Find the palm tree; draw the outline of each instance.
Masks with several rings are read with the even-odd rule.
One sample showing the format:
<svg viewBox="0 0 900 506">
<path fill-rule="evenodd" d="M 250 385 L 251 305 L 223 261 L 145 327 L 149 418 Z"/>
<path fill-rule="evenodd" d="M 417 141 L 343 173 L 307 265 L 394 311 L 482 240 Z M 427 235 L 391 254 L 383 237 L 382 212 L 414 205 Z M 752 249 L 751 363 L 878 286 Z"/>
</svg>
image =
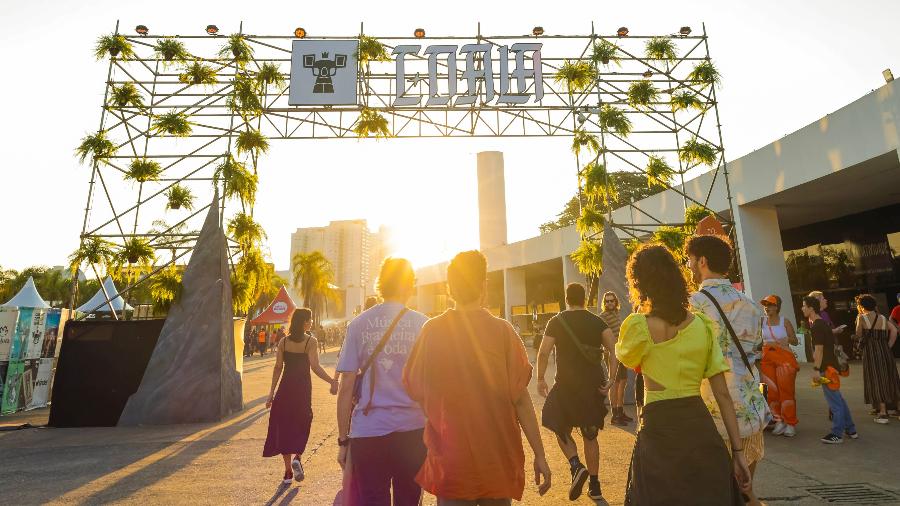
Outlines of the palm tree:
<svg viewBox="0 0 900 506">
<path fill-rule="evenodd" d="M 240 115 L 247 122 L 249 117 L 260 115 L 263 108 L 259 95 L 259 90 L 257 81 L 245 75 L 237 74 L 233 81 L 233 89 L 226 102 L 231 111 Z"/>
<path fill-rule="evenodd" d="M 583 239 L 578 248 L 572 252 L 570 256 L 578 271 L 585 275 L 588 281 L 588 293 L 591 298 L 597 280 L 602 273 L 602 244 L 593 240 Z M 589 306 L 594 306 L 593 298 L 587 302 Z"/>
<path fill-rule="evenodd" d="M 688 75 L 688 81 L 703 83 L 705 88 L 706 85 L 713 85 L 717 87 L 721 85 L 721 76 L 718 70 L 711 60 L 705 60 L 694 67 L 694 68 Z"/>
<path fill-rule="evenodd" d="M 73 274 L 77 273 L 81 265 L 85 263 L 89 264 L 96 277 L 105 296 L 110 310 L 116 318 L 114 309 L 99 275 L 98 267 L 108 270 L 115 264 L 116 256 L 111 243 L 101 238 L 95 237 L 88 237 L 83 239 L 79 248 L 69 256 L 70 268 Z"/>
<path fill-rule="evenodd" d="M 254 172 L 257 165 L 258 156 L 262 153 L 267 153 L 269 146 L 268 140 L 260 131 L 248 126 L 248 129 L 240 132 L 235 144 L 238 156 L 244 153 L 250 153 L 253 161 Z"/>
<path fill-rule="evenodd" d="M 223 193 L 225 198 L 231 198 L 236 197 L 241 201 L 244 206 L 251 206 L 255 201 L 255 197 L 258 181 L 258 177 L 247 170 L 244 164 L 234 159 L 230 153 L 226 153 L 224 162 L 216 168 L 214 175 L 214 180 L 217 184 L 220 179 L 224 184 L 224 188 Z"/>
<path fill-rule="evenodd" d="M 226 58 L 232 58 L 235 63 L 239 68 L 243 69 L 253 56 L 254 52 L 253 48 L 247 44 L 245 37 L 241 34 L 233 34 L 228 37 L 226 44 L 219 51 L 219 56 Z"/>
<path fill-rule="evenodd" d="M 149 232 L 151 234 L 157 235 L 157 248 L 162 249 L 167 249 L 171 252 L 172 258 L 172 263 L 174 263 L 177 257 L 177 253 L 179 248 L 191 242 L 196 235 L 196 232 L 186 232 L 187 225 L 183 222 L 171 226 L 163 220 L 154 220 L 152 224 L 153 226 Z M 167 235 L 162 236 L 163 232 Z"/>
<path fill-rule="evenodd" d="M 678 92 L 673 93 L 670 100 L 671 105 L 674 112 L 691 108 L 702 111 L 704 108 L 704 103 L 699 99 L 695 93 L 687 90 L 683 90 Z"/>
<path fill-rule="evenodd" d="M 651 103 L 658 99 L 659 91 L 650 80 L 641 80 L 631 83 L 627 92 L 628 102 L 632 107 L 639 108 L 648 108 Z"/>
<path fill-rule="evenodd" d="M 647 179 L 648 187 L 654 186 L 667 187 L 669 183 L 674 176 L 676 172 L 668 163 L 664 158 L 653 155 L 650 155 L 648 163 L 645 169 Z"/>
<path fill-rule="evenodd" d="M 106 136 L 106 130 L 100 130 L 98 133 L 85 136 L 75 151 L 80 163 L 84 163 L 85 159 L 90 155 L 93 163 L 102 162 L 107 162 L 109 158 L 113 156 L 118 149 Z"/>
<path fill-rule="evenodd" d="M 167 200 L 166 209 L 178 210 L 183 207 L 188 210 L 193 210 L 193 205 L 194 197 L 190 189 L 182 185 L 176 184 L 171 187 L 165 194 Z"/>
<path fill-rule="evenodd" d="M 581 60 L 571 61 L 566 59 L 555 74 L 554 79 L 555 83 L 564 83 L 571 98 L 575 92 L 584 90 L 591 86 L 597 76 L 597 71 L 589 62 Z"/>
<path fill-rule="evenodd" d="M 586 148 L 590 151 L 596 154 L 601 151 L 601 145 L 597 136 L 589 133 L 582 129 L 576 129 L 574 132 L 572 146 L 571 148 L 573 153 L 577 156 L 579 156 L 582 148 Z"/>
<path fill-rule="evenodd" d="M 614 131 L 622 136 L 627 136 L 632 131 L 632 123 L 625 113 L 620 109 L 608 104 L 601 106 L 598 121 L 601 127 L 607 131 Z"/>
<path fill-rule="evenodd" d="M 356 124 L 353 128 L 354 133 L 359 137 L 368 137 L 373 134 L 375 138 L 385 138 L 391 136 L 387 120 L 377 110 L 363 107 L 361 111 Z"/>
<path fill-rule="evenodd" d="M 191 124 L 186 114 L 178 111 L 172 111 L 155 117 L 151 129 L 152 132 L 162 135 L 170 135 L 180 137 L 188 137 L 192 132 Z"/>
<path fill-rule="evenodd" d="M 216 71 L 212 67 L 203 64 L 198 60 L 185 68 L 183 73 L 179 74 L 179 81 L 186 84 L 193 85 L 197 85 L 201 84 L 208 85 L 214 85 L 218 83 Z"/>
<path fill-rule="evenodd" d="M 711 166 L 715 163 L 718 156 L 716 148 L 709 144 L 699 141 L 694 137 L 683 144 L 679 152 L 679 157 L 683 162 L 698 165 L 702 163 Z"/>
<path fill-rule="evenodd" d="M 174 264 L 160 271 L 149 279 L 149 286 L 150 292 L 153 302 L 153 306 L 154 312 L 158 314 L 168 312 L 172 304 L 179 299 L 183 289 L 182 280 L 182 274 Z"/>
<path fill-rule="evenodd" d="M 113 57 L 118 57 L 124 61 L 134 57 L 135 53 L 132 45 L 124 36 L 115 34 L 102 36 L 97 40 L 94 53 L 96 59 L 101 61 L 107 54 Z"/>
<path fill-rule="evenodd" d="M 154 48 L 154 52 L 157 58 L 163 59 L 164 66 L 168 66 L 172 61 L 184 64 L 192 57 L 187 51 L 183 43 L 171 37 L 165 37 L 158 40 Z"/>
<path fill-rule="evenodd" d="M 285 87 L 285 81 L 284 77 L 280 72 L 278 65 L 270 62 L 265 62 L 260 67 L 256 75 L 256 79 L 259 85 L 263 86 L 274 85 L 280 88 Z"/>
<path fill-rule="evenodd" d="M 308 253 L 296 253 L 292 259 L 291 263 L 294 285 L 299 287 L 302 293 L 303 304 L 312 310 L 315 322 L 318 323 L 321 313 L 324 308 L 320 305 L 331 292 L 329 285 L 333 280 L 333 269 L 331 264 L 320 251 L 315 251 Z"/>
<path fill-rule="evenodd" d="M 664 37 L 654 37 L 646 42 L 645 51 L 647 59 L 673 63 L 677 58 L 677 52 L 675 43 L 670 38 Z"/>
<path fill-rule="evenodd" d="M 227 229 L 228 233 L 241 247 L 244 251 L 248 251 L 255 245 L 259 244 L 266 235 L 261 225 L 254 221 L 252 217 L 244 213 L 238 213 L 228 222 Z"/>
<path fill-rule="evenodd" d="M 594 64 L 608 65 L 612 62 L 621 67 L 621 60 L 617 55 L 618 47 L 615 45 L 604 39 L 599 43 L 593 45 L 591 59 Z"/>
<path fill-rule="evenodd" d="M 605 223 L 605 216 L 591 207 L 587 206 L 582 209 L 581 214 L 576 223 L 576 228 L 582 236 L 584 236 L 592 232 L 601 232 Z"/>
<path fill-rule="evenodd" d="M 109 104 L 114 107 L 118 108 L 122 108 L 129 106 L 139 109 L 144 109 L 145 105 L 141 94 L 133 83 L 127 82 L 118 86 L 112 85 L 111 90 Z"/>
<path fill-rule="evenodd" d="M 158 181 L 162 170 L 161 166 L 158 162 L 144 158 L 135 158 L 131 163 L 128 170 L 124 174 L 124 179 L 129 180 L 133 180 L 142 183 L 150 181 Z"/>
</svg>

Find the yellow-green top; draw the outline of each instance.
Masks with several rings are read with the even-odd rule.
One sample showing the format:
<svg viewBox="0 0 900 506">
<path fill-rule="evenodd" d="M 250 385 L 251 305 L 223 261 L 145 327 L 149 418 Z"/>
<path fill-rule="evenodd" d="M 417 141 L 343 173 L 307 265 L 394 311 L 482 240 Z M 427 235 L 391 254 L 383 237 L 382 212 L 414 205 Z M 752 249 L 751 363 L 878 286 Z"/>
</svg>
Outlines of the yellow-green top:
<svg viewBox="0 0 900 506">
<path fill-rule="evenodd" d="M 622 324 L 615 350 L 617 358 L 626 366 L 632 368 L 640 367 L 642 375 L 663 387 L 662 391 L 645 388 L 645 404 L 661 400 L 681 398 L 700 395 L 700 386 L 703 379 L 730 370 L 716 338 L 714 324 L 706 315 L 694 313 L 695 318 L 684 328 L 679 331 L 672 339 L 657 343 L 652 340 L 647 322 L 646 315 L 635 313 L 628 316 Z"/>
</svg>

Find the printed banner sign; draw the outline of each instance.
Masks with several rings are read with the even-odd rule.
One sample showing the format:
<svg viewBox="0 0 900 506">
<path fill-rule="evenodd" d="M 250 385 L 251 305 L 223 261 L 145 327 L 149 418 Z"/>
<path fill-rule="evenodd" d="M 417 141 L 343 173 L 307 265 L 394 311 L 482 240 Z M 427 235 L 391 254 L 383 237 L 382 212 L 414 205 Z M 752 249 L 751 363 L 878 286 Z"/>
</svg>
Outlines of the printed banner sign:
<svg viewBox="0 0 900 506">
<path fill-rule="evenodd" d="M 26 405 L 26 409 L 34 409 L 43 407 L 48 404 L 52 377 L 55 359 L 51 358 L 45 358 L 35 362 L 39 363 L 35 378 L 30 402 Z"/>
<path fill-rule="evenodd" d="M 16 331 L 16 327 L 19 311 L 16 309 L 0 309 L 0 362 L 7 362 L 10 358 L 10 347 Z M 6 378 L 0 378 L 0 383 Z"/>
<path fill-rule="evenodd" d="M 47 310 L 39 309 L 34 309 L 32 313 L 31 324 L 27 334 L 22 338 L 25 346 L 25 350 L 22 357 L 27 360 L 36 359 L 40 358 L 42 350 L 42 345 L 44 340 L 45 324 L 47 314 Z"/>
<path fill-rule="evenodd" d="M 18 360 L 9 361 L 3 392 L 2 401 L 0 405 L 0 414 L 11 414 L 18 411 L 20 399 L 22 378 L 25 367 L 24 361 Z"/>
<path fill-rule="evenodd" d="M 59 339 L 62 320 L 62 311 L 58 309 L 52 309 L 47 313 L 44 328 L 44 336 L 40 356 L 41 358 L 56 357 L 57 343 Z"/>
<path fill-rule="evenodd" d="M 357 105 L 357 62 L 358 40 L 294 40 L 292 47 L 289 99 L 289 105 Z"/>
</svg>

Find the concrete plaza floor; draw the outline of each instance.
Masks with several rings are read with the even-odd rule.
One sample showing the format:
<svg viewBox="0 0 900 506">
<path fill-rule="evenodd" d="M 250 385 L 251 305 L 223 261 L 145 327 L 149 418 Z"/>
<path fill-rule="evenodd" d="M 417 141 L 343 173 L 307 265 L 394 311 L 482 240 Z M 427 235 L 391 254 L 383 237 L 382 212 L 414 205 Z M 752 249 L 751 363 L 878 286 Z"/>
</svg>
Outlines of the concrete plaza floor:
<svg viewBox="0 0 900 506">
<path fill-rule="evenodd" d="M 315 415 L 309 447 L 304 457 L 307 480 L 289 487 L 280 486 L 282 467 L 280 458 L 261 458 L 269 416 L 264 405 L 274 360 L 271 355 L 246 360 L 244 378 L 244 411 L 220 423 L 155 427 L 58 429 L 38 428 L 0 433 L 0 503 L 5 504 L 238 504 L 278 504 L 323 505 L 339 504 L 340 472 L 336 460 L 335 397 L 329 395 L 325 384 L 314 377 L 313 407 Z M 851 406 L 861 438 L 830 447 L 817 441 L 830 428 L 822 392 L 809 387 L 810 370 L 807 365 L 797 378 L 797 389 L 800 423 L 797 436 L 793 440 L 766 435 L 766 457 L 759 467 L 755 482 L 756 489 L 767 504 L 826 504 L 821 494 L 839 492 L 840 486 L 857 484 L 864 488 L 848 492 L 860 504 L 900 504 L 900 422 L 894 417 L 889 425 L 875 425 L 862 400 L 861 365 L 857 364 L 842 389 Z M 601 481 L 608 504 L 622 504 L 635 427 L 623 429 L 610 426 L 601 433 Z M 527 485 L 522 504 L 567 505 L 568 467 L 550 431 L 541 430 L 553 472 L 553 487 L 546 497 L 538 497 L 533 485 Z M 46 422 L 47 410 L 0 418 L 0 425 L 27 421 L 36 425 Z M 325 367 L 332 371 L 336 358 L 336 349 L 321 357 Z M 532 395 L 539 410 L 543 400 L 535 392 L 532 381 Z M 593 502 L 584 495 L 578 502 L 585 505 Z M 865 489 L 881 495 L 861 496 Z M 426 497 L 424 504 L 434 504 L 433 497 Z"/>
</svg>

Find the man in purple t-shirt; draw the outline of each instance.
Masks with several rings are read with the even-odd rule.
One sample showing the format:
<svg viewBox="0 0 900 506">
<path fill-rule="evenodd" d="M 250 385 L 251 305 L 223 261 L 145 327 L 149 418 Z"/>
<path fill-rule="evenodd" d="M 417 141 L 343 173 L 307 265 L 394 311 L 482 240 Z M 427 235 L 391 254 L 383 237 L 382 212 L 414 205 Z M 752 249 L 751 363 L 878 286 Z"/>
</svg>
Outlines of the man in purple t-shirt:
<svg viewBox="0 0 900 506">
<path fill-rule="evenodd" d="M 414 272 L 409 261 L 401 258 L 387 258 L 382 265 L 376 288 L 384 301 L 363 312 L 349 324 L 336 369 L 341 374 L 337 403 L 339 462 L 344 468 L 349 448 L 350 491 L 344 490 L 344 497 L 351 496 L 351 505 L 391 505 L 392 486 L 394 506 L 418 505 L 422 490 L 415 480 L 415 476 L 424 461 L 426 451 L 423 439 L 425 419 L 420 407 L 408 395 L 402 383 L 402 372 L 427 316 L 408 309 L 404 305 L 414 290 Z M 396 318 L 396 323 L 386 343 L 360 378 L 358 372 L 369 360 Z M 357 404 L 353 407 L 354 385 L 361 380 Z"/>
</svg>

